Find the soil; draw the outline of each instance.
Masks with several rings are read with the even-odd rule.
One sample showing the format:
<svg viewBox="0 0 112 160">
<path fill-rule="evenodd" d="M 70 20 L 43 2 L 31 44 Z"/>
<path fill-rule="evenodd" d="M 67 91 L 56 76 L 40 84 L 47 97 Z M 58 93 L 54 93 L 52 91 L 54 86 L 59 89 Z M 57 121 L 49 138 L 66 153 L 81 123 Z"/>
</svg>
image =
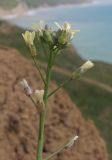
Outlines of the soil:
<svg viewBox="0 0 112 160">
<path fill-rule="evenodd" d="M 26 59 L 19 54 L 15 49 L 11 49 L 0 45 L 0 160 L 35 160 L 37 144 L 38 129 L 39 115 L 36 109 L 33 105 L 29 98 L 25 95 L 20 85 L 20 81 L 23 77 L 27 80 L 34 90 L 43 88 L 43 86 L 38 73 L 31 63 Z M 97 160 L 108 160 L 108 155 L 105 143 L 97 129 L 94 124 L 91 120 L 85 120 L 79 110 L 69 97 L 66 92 L 62 89 L 56 95 L 51 97 L 48 106 L 45 128 L 45 136 L 43 156 L 44 157 L 50 154 L 55 151 L 60 147 L 70 138 L 78 132 L 79 138 L 76 144 L 72 147 L 64 150 L 52 159 L 55 160 Z M 51 82 L 50 90 L 53 90 L 56 86 L 55 82 Z"/>
</svg>

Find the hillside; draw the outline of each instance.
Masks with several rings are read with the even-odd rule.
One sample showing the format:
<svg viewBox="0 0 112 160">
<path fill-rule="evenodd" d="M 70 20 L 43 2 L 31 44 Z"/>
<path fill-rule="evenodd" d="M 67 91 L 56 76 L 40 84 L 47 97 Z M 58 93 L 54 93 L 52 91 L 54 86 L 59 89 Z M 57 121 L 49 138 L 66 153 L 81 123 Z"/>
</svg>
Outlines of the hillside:
<svg viewBox="0 0 112 160">
<path fill-rule="evenodd" d="M 9 9 L 13 8 L 18 5 L 18 1 L 19 3 L 24 2 L 30 7 L 34 7 L 45 6 L 51 6 L 63 4 L 69 4 L 74 3 L 72 4 L 83 3 L 92 1 L 90 0 L 68 0 L 70 1 L 64 0 L 18 0 L 20 1 L 14 0 L 10 0 L 12 1 L 6 0 L 2 0 L 4 1 L 0 1 L 0 7 L 4 8 L 5 9 Z"/>
<path fill-rule="evenodd" d="M 35 160 L 36 149 L 37 145 L 37 136 L 39 116 L 36 109 L 33 105 L 29 98 L 25 95 L 20 85 L 20 81 L 23 77 L 28 80 L 33 89 L 43 89 L 42 84 L 36 70 L 29 61 L 20 54 L 17 50 L 2 46 L 0 46 L 0 160 Z M 61 90 L 58 94 L 50 98 L 46 119 L 45 131 L 44 156 L 50 154 L 55 151 L 61 146 L 71 137 L 76 133 L 78 134 L 80 138 L 76 144 L 72 148 L 66 149 L 55 157 L 52 159 L 57 160 L 73 160 L 108 160 L 108 156 L 106 146 L 103 139 L 91 120 L 85 120 L 77 107 L 71 101 L 69 97 L 65 91 Z M 57 86 L 52 81 L 50 89 L 52 90 Z"/>
<path fill-rule="evenodd" d="M 66 0 L 45 0 L 47 1 L 43 0 L 31 0 L 33 1 L 28 0 L 24 0 L 24 2 L 25 2 L 30 6 L 34 6 L 32 7 L 39 6 L 43 6 L 47 5 L 51 6 L 63 4 L 76 4 L 88 2 L 92 1 L 90 0 L 68 0 L 70 1 Z"/>
<path fill-rule="evenodd" d="M 12 9 L 12 8 L 16 7 L 17 3 L 17 1 L 15 0 L 10 0 L 12 1 L 6 0 L 2 0 L 4 1 L 0 0 L 0 8 L 8 9 Z"/>
<path fill-rule="evenodd" d="M 111 131 L 112 125 L 112 101 L 111 103 L 112 97 L 112 92 L 109 92 L 107 88 L 112 88 L 112 65 L 100 62 L 93 62 L 95 63 L 95 67 L 82 78 L 78 81 L 72 82 L 71 85 L 66 86 L 65 88 L 68 92 L 71 98 L 80 108 L 80 109 L 87 120 L 88 118 L 93 119 L 96 125 L 100 130 L 102 135 L 105 139 L 108 145 L 108 149 L 110 153 L 111 156 L 112 154 L 112 129 Z M 64 74 L 66 73 L 64 71 L 69 72 L 70 73 L 76 66 L 80 66 L 84 61 L 77 53 L 71 45 L 71 48 L 67 50 L 59 56 L 58 60 L 57 60 L 55 65 L 59 68 L 64 69 L 61 73 L 59 70 L 55 70 L 55 75 L 54 73 L 52 79 L 57 81 L 58 85 L 60 83 L 67 78 L 68 78 L 69 74 Z M 21 34 L 23 31 L 22 29 L 15 27 L 1 21 L 0 26 L 0 44 L 16 48 L 25 56 L 27 55 L 26 52 L 28 52 L 21 36 Z M 42 54 L 41 53 L 41 57 L 37 57 L 39 58 L 41 63 L 46 62 L 43 58 Z M 106 87 L 101 87 L 102 85 L 101 84 Z M 112 157 L 110 157 L 110 160 L 112 160 Z"/>
</svg>

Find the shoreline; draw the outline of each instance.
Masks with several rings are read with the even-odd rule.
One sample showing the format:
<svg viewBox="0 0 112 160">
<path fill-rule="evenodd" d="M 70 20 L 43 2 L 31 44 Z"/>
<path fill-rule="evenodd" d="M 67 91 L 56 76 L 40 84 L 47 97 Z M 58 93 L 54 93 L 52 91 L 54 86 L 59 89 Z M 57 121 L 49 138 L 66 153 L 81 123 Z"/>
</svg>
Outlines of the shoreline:
<svg viewBox="0 0 112 160">
<path fill-rule="evenodd" d="M 69 7 L 69 8 L 74 6 L 78 7 L 82 6 L 82 7 L 86 6 L 84 7 L 91 5 L 96 4 L 94 0 L 93 0 L 90 2 L 78 3 L 74 4 L 76 3 L 72 4 L 64 4 L 64 5 L 62 4 L 54 6 L 52 6 L 46 5 L 35 8 L 31 8 L 29 7 L 24 3 L 19 3 L 18 6 L 11 10 L 9 11 L 8 9 L 7 11 L 1 8 L 0 9 L 0 20 L 9 20 L 14 19 L 18 17 L 26 16 L 30 16 L 35 15 L 36 11 L 44 11 L 55 8 L 65 8 Z"/>
<path fill-rule="evenodd" d="M 30 10 L 30 9 L 27 5 L 26 3 L 22 2 L 20 3 L 14 8 L 10 10 L 6 10 L 0 7 L 0 19 L 3 20 L 9 20 L 15 18 L 19 16 L 22 16 Z"/>
</svg>

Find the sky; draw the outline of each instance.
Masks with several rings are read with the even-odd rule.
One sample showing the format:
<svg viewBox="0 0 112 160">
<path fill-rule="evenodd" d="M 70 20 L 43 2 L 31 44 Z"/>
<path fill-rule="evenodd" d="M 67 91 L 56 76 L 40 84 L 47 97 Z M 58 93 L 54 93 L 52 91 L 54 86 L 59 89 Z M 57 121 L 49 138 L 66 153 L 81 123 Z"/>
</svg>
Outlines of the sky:
<svg viewBox="0 0 112 160">
<path fill-rule="evenodd" d="M 106 3 L 112 3 L 112 0 L 97 0 L 95 1 Z"/>
</svg>

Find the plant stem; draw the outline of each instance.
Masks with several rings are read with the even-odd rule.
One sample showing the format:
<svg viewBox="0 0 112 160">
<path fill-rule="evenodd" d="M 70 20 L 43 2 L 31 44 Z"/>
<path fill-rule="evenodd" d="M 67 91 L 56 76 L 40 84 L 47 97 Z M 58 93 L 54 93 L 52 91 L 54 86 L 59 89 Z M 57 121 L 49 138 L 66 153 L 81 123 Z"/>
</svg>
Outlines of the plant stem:
<svg viewBox="0 0 112 160">
<path fill-rule="evenodd" d="M 68 143 L 69 145 L 70 141 L 69 139 L 64 145 L 52 154 L 48 156 L 45 160 L 49 160 L 50 159 L 65 149 L 68 148 Z"/>
<path fill-rule="evenodd" d="M 49 160 L 50 159 L 59 153 L 67 147 L 65 145 L 63 146 L 56 151 L 45 159 L 45 160 Z"/>
<path fill-rule="evenodd" d="M 63 150 L 71 147 L 72 145 L 73 147 L 74 142 L 77 140 L 78 136 L 76 136 L 71 138 L 67 141 L 66 142 L 63 146 L 53 153 L 46 158 L 45 160 L 49 160 L 50 159 L 59 153 Z M 74 138 L 75 138 L 75 139 L 74 140 Z"/>
<path fill-rule="evenodd" d="M 58 91 L 60 89 L 66 85 L 71 81 L 74 79 L 70 78 L 64 82 L 60 85 L 52 92 L 47 96 L 49 97 L 51 96 Z"/>
<path fill-rule="evenodd" d="M 36 108 L 37 110 L 37 106 L 34 100 L 31 95 L 29 96 L 31 100 Z"/>
<path fill-rule="evenodd" d="M 41 70 L 38 63 L 37 62 L 34 56 L 32 56 L 32 58 L 37 69 L 38 70 L 42 80 L 44 83 L 45 85 L 45 80 L 41 72 Z"/>
<path fill-rule="evenodd" d="M 40 115 L 39 119 L 40 118 L 39 126 L 39 130 L 38 143 L 37 153 L 36 160 L 42 160 L 43 144 L 43 137 L 44 127 L 45 119 L 45 115 L 46 113 L 45 112 L 41 112 Z"/>
<path fill-rule="evenodd" d="M 40 116 L 39 129 L 38 144 L 37 156 L 36 160 L 42 160 L 43 145 L 43 139 L 44 127 L 45 121 L 46 111 L 42 112 L 41 111 Z M 46 107 L 47 107 L 48 93 L 49 86 L 51 74 L 51 70 L 52 64 L 51 66 L 52 62 L 52 52 L 51 52 L 49 57 L 47 69 L 46 74 L 46 81 L 44 89 L 44 94 L 43 98 L 45 106 Z"/>
<path fill-rule="evenodd" d="M 55 90 L 51 92 L 48 96 L 49 98 L 51 96 L 63 87 L 67 85 L 67 84 L 73 80 L 79 79 L 81 75 L 79 71 L 77 69 L 74 73 L 74 77 L 72 74 L 70 78 L 58 86 Z"/>
<path fill-rule="evenodd" d="M 46 58 L 47 58 L 48 61 L 48 56 L 46 50 L 46 49 L 43 43 L 41 41 L 42 48 Z"/>
</svg>

